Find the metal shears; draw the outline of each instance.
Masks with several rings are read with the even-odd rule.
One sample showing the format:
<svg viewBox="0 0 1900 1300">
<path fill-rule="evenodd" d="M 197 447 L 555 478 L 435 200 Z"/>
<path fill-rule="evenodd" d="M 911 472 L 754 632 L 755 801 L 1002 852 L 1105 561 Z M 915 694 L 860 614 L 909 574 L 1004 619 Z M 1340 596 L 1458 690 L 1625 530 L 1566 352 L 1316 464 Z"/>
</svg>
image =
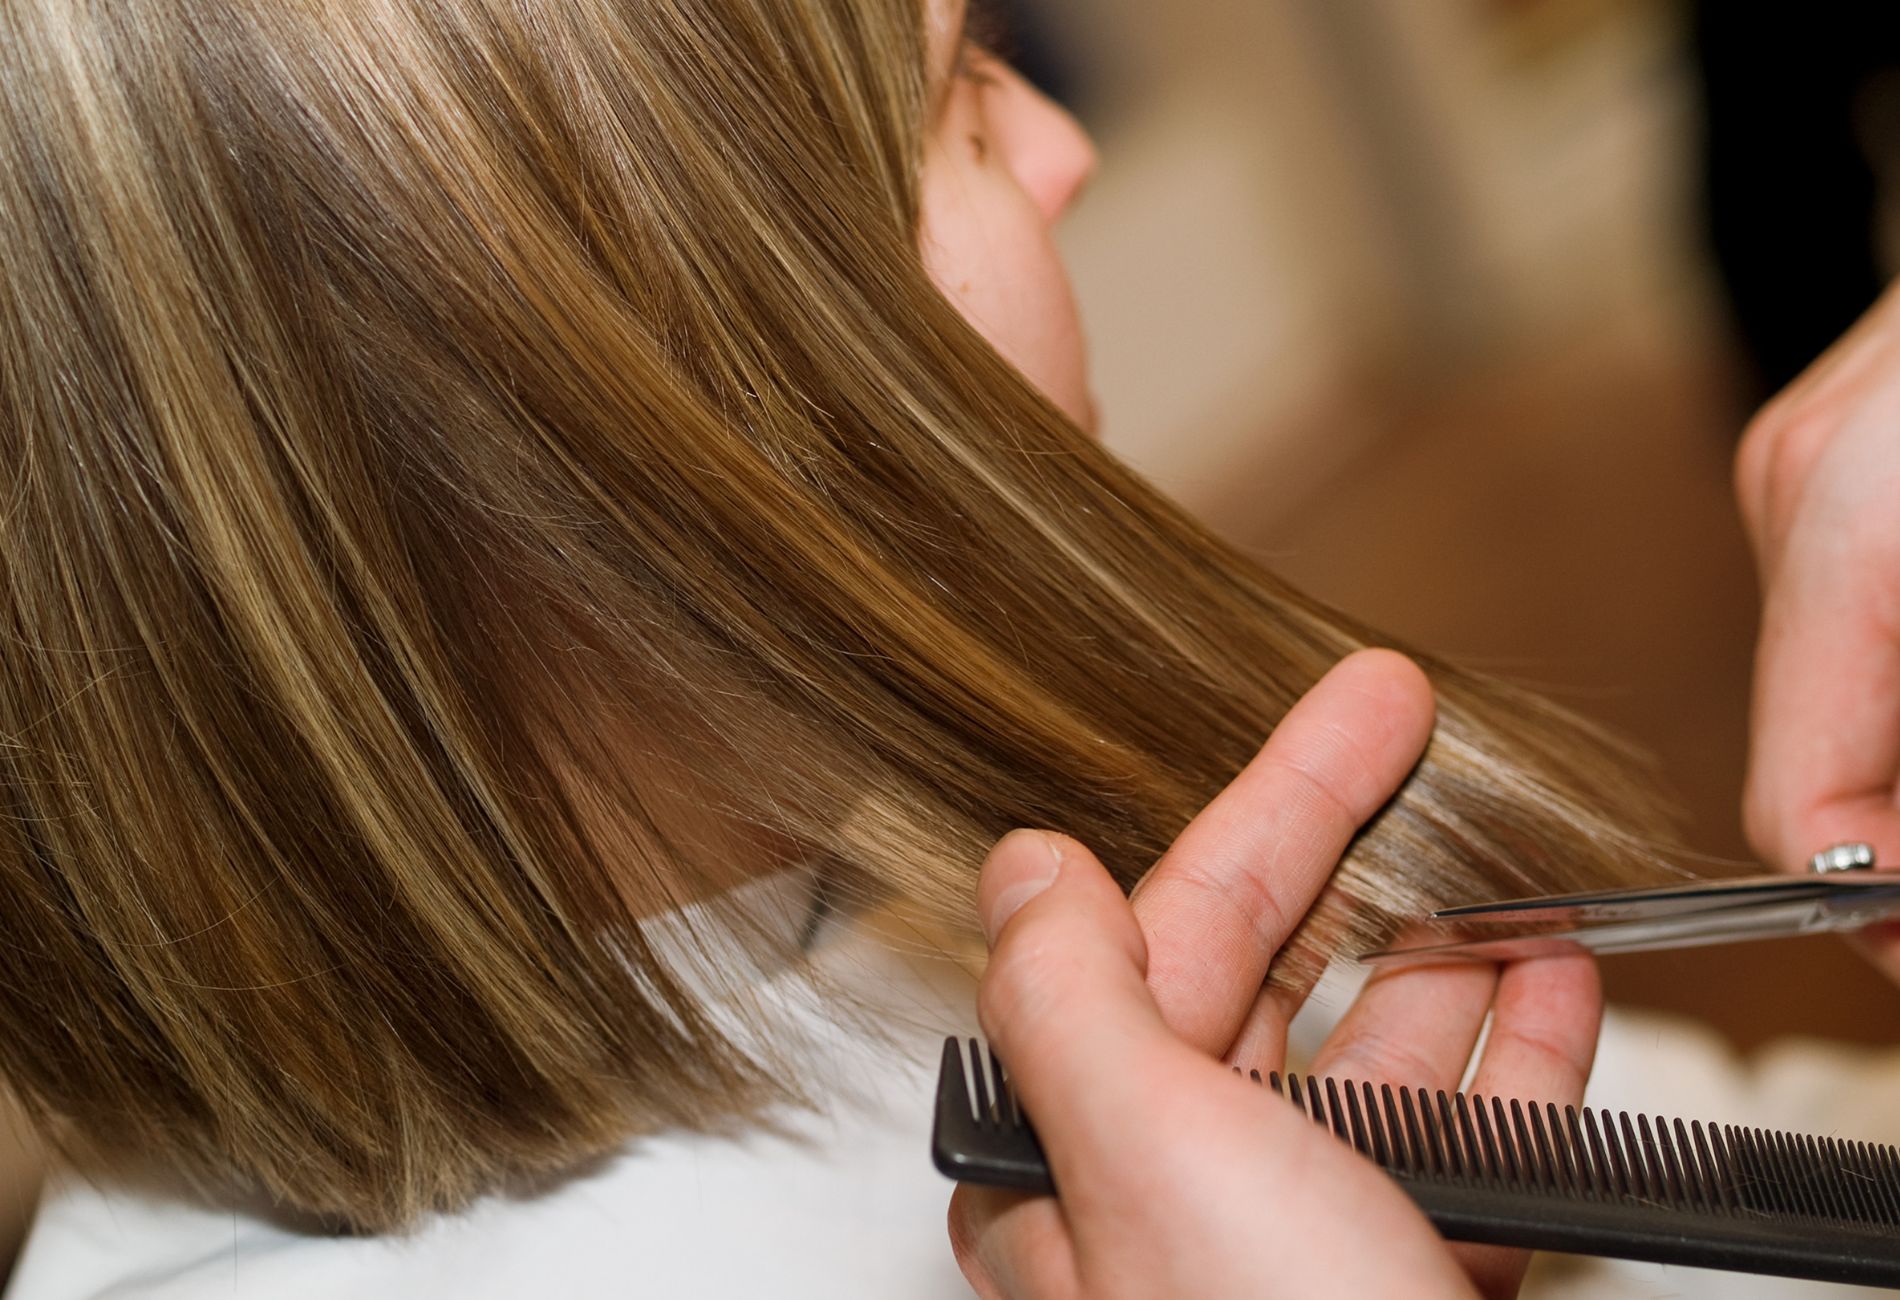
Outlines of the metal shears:
<svg viewBox="0 0 1900 1300">
<path fill-rule="evenodd" d="M 1580 951 L 1606 954 L 1680 948 L 1860 928 L 1900 914 L 1900 869 L 1877 868 L 1870 844 L 1839 844 L 1814 855 L 1807 875 L 1778 874 L 1681 883 L 1656 887 L 1536 897 L 1446 908 L 1430 913 L 1429 921 L 1453 937 L 1360 954 L 1359 961 L 1383 967 L 1458 960 L 1502 961 Z"/>
</svg>

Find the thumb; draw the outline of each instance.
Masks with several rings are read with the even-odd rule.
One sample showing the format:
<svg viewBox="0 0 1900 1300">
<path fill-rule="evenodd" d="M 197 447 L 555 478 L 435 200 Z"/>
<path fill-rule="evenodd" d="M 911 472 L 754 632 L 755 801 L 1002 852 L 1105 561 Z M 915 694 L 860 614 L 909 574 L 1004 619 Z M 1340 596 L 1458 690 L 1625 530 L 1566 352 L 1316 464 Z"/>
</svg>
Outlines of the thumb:
<svg viewBox="0 0 1900 1300">
<path fill-rule="evenodd" d="M 1033 1117 L 1058 1185 L 1101 1187 L 1118 1181 L 1129 1138 L 1126 1119 L 1152 1086 L 1145 1081 L 1192 1051 L 1169 1033 L 1145 981 L 1146 945 L 1128 901 L 1094 855 L 1074 840 L 1046 832 L 1016 831 L 999 843 L 984 866 L 977 897 L 994 947 L 977 995 L 981 1027 L 1008 1068 L 1025 1111 Z"/>
</svg>

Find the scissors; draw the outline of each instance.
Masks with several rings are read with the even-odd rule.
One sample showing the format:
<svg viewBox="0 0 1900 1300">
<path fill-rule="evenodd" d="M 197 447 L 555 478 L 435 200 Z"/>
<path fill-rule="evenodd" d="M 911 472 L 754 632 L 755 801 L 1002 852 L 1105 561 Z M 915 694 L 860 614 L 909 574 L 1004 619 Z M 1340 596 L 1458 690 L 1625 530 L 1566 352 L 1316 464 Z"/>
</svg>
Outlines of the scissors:
<svg viewBox="0 0 1900 1300">
<path fill-rule="evenodd" d="M 1431 913 L 1429 919 L 1456 938 L 1362 953 L 1357 960 L 1383 967 L 1450 961 L 1504 961 L 1582 951 L 1604 954 L 1679 948 L 1860 928 L 1900 913 L 1900 869 L 1876 868 L 1871 845 L 1848 842 L 1813 855 L 1808 875 L 1774 874 L 1660 886 L 1529 898 L 1446 908 Z"/>
</svg>

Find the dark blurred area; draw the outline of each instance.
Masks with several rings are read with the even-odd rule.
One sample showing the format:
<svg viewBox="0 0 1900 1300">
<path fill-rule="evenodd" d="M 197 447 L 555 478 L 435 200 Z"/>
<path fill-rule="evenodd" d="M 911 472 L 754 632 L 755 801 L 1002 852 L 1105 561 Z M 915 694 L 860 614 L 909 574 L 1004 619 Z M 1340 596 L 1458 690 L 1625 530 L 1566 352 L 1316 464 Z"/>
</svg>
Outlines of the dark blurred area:
<svg viewBox="0 0 1900 1300">
<path fill-rule="evenodd" d="M 1110 445 L 1302 587 L 1419 645 L 1540 687 L 1636 740 L 1685 809 L 1687 841 L 1712 873 L 1749 869 L 1739 810 L 1757 596 L 1751 561 L 1729 495 L 1730 456 L 1752 410 L 1848 326 L 1893 273 L 1900 134 L 1900 5 L 1831 0 L 1796 5 L 1700 0 L 1009 0 L 1032 72 L 1080 113 L 1101 144 L 1103 171 L 1062 235 L 1085 311 Z M 1614 998 L 1699 1016 L 1744 1048 L 1791 1032 L 1900 1044 L 1900 994 L 1835 941 L 1818 938 L 1607 962 Z"/>
<path fill-rule="evenodd" d="M 1691 25 L 1702 112 L 1703 210 L 1711 251 L 1758 387 L 1765 396 L 1791 381 L 1872 303 L 1886 280 L 1879 240 L 1880 162 L 1890 163 L 1900 142 L 1900 5 L 1853 0 L 1813 0 L 1795 5 L 1698 0 Z"/>
</svg>

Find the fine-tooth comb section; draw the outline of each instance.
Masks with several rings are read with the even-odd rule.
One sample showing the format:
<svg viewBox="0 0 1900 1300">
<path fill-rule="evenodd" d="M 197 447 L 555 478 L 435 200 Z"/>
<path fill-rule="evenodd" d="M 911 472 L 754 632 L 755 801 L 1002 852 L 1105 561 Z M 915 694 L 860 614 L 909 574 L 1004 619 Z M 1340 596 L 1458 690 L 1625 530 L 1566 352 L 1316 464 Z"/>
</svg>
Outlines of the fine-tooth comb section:
<svg viewBox="0 0 1900 1300">
<path fill-rule="evenodd" d="M 1291 1102 L 1315 1124 L 1387 1170 L 1447 1238 L 1900 1288 L 1900 1153 L 1891 1146 L 1434 1090 L 1254 1071 L 1248 1077 Z M 1038 1193 L 1055 1190 L 1043 1152 L 1000 1063 L 974 1039 L 964 1049 L 954 1038 L 945 1042 L 932 1143 L 936 1167 L 953 1179 Z M 1161 1122 L 1138 1115 L 1130 1123 Z"/>
</svg>

